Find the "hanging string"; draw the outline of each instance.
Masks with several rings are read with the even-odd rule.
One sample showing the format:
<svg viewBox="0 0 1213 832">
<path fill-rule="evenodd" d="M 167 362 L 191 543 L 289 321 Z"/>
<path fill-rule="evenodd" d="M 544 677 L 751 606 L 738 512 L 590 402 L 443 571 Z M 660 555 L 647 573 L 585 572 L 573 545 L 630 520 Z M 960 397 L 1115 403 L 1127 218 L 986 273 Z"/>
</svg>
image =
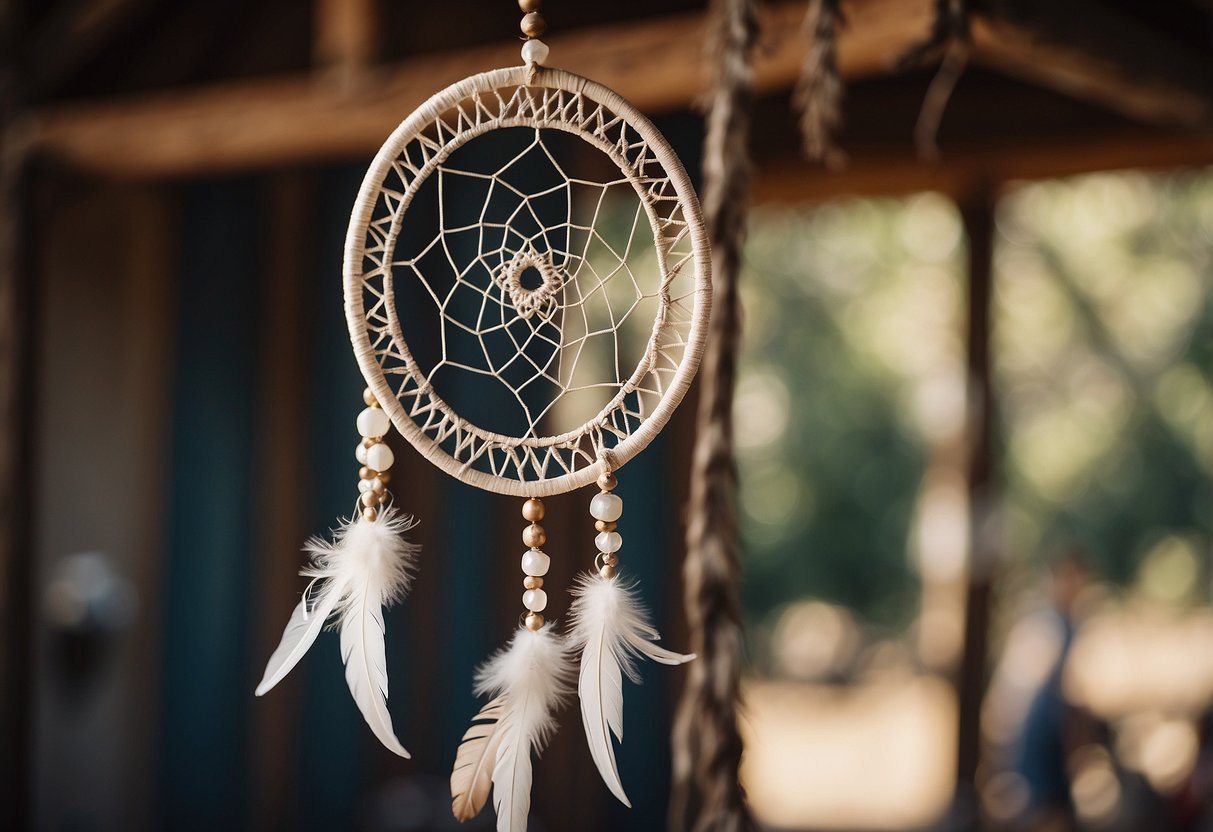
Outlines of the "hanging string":
<svg viewBox="0 0 1213 832">
<path fill-rule="evenodd" d="M 938 134 L 948 102 L 968 63 L 971 47 L 968 19 L 968 5 L 966 0 L 936 0 L 936 14 L 931 31 L 925 39 L 911 47 L 897 59 L 895 66 L 899 71 L 922 66 L 943 52 L 941 64 L 926 93 L 914 131 L 916 149 L 920 157 L 927 162 L 935 163 L 939 161 Z"/>
<path fill-rule="evenodd" d="M 713 253 L 714 309 L 700 372 L 698 424 L 692 465 L 687 538 L 688 552 L 684 568 L 686 612 L 691 632 L 691 649 L 702 658 L 689 665 L 687 681 L 675 720 L 673 740 L 673 777 L 669 828 L 681 832 L 745 832 L 756 828 L 737 777 L 742 748 L 737 720 L 743 640 L 738 587 L 737 534 L 735 512 L 736 473 L 732 445 L 732 408 L 740 327 L 737 287 L 745 228 L 749 174 L 748 151 L 749 115 L 752 102 L 752 53 L 757 31 L 754 0 L 714 0 L 712 14 L 716 29 L 707 54 L 717 56 L 716 84 L 711 99 L 704 155 L 704 212 Z"/>
</svg>

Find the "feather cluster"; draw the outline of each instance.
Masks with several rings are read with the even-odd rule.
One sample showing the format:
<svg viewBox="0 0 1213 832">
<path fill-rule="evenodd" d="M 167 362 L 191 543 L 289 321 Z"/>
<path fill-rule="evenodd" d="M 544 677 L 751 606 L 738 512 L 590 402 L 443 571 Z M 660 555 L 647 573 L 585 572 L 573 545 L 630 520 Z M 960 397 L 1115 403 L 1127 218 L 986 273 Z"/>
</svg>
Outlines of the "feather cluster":
<svg viewBox="0 0 1213 832">
<path fill-rule="evenodd" d="M 623 742 L 623 674 L 639 683 L 635 659 L 646 657 L 665 665 L 679 665 L 694 659 L 695 655 L 674 653 L 653 643 L 660 637 L 637 598 L 634 584 L 627 585 L 615 577 L 609 578 L 587 573 L 579 578 L 570 612 L 569 648 L 581 653 L 578 687 L 583 723 L 591 755 L 607 787 L 624 805 L 631 806 L 620 780 L 610 735 Z"/>
<path fill-rule="evenodd" d="M 476 695 L 492 697 L 490 702 L 479 712 L 459 747 L 451 777 L 452 813 L 461 822 L 476 816 L 484 806 L 491 788 L 498 832 L 526 832 L 532 780 L 532 752 L 540 753 L 557 726 L 553 715 L 570 691 L 572 671 L 564 639 L 548 624 L 536 632 L 519 626 L 509 645 L 497 653 L 477 672 Z"/>
<path fill-rule="evenodd" d="M 388 686 L 384 632 L 383 608 L 401 600 L 410 588 L 419 547 L 402 536 L 417 523 L 412 517 L 389 507 L 373 522 L 360 517 L 339 526 L 331 541 L 313 537 L 303 547 L 310 557 L 310 565 L 300 573 L 314 579 L 294 610 L 279 645 L 270 658 L 255 695 L 264 695 L 286 676 L 307 652 L 329 619 L 336 616 L 346 680 L 355 701 L 375 736 L 390 750 L 403 757 L 410 756 L 395 736 L 387 706 Z"/>
</svg>

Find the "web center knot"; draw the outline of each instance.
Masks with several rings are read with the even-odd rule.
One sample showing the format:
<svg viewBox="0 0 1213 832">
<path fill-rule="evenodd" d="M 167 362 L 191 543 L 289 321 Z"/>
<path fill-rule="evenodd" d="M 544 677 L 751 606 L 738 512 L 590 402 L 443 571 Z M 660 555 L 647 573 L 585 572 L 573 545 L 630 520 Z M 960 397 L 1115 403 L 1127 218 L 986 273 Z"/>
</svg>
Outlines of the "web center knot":
<svg viewBox="0 0 1213 832">
<path fill-rule="evenodd" d="M 495 281 L 504 289 L 520 318 L 527 319 L 540 311 L 546 318 L 556 306 L 556 295 L 564 285 L 564 274 L 553 263 L 549 253 L 537 251 L 533 246 L 528 246 L 516 252 L 511 260 L 500 268 L 494 276 Z"/>
</svg>

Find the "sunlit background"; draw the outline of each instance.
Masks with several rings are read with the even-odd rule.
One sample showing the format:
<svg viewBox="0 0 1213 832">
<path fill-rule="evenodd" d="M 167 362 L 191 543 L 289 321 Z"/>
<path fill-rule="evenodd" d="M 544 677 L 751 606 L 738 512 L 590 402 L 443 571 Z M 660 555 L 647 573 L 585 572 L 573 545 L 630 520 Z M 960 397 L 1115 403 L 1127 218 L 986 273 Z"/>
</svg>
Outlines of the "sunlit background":
<svg viewBox="0 0 1213 832">
<path fill-rule="evenodd" d="M 965 485 L 964 239 L 959 211 L 942 196 L 926 193 L 899 200 L 844 200 L 812 208 L 763 208 L 754 212 L 745 274 L 746 344 L 736 409 L 744 517 L 745 603 L 751 650 L 747 690 L 745 783 L 762 819 L 776 828 L 901 829 L 928 824 L 944 815 L 952 798 L 957 703 L 950 683 L 961 650 L 968 555 Z M 1092 576 L 1080 599 L 1081 623 L 1065 670 L 1065 691 L 1107 728 L 1103 741 L 1079 748 L 1071 761 L 1075 810 L 1091 828 L 1140 828 L 1188 784 L 1197 763 L 1199 722 L 1213 704 L 1213 614 L 1209 610 L 1213 529 L 1213 170 L 1172 175 L 1102 174 L 1014 187 L 1001 197 L 997 215 L 993 340 L 999 433 L 998 577 L 992 645 L 999 660 L 984 714 L 983 810 L 993 822 L 1014 820 L 1026 799 L 1014 773 L 1002 770 L 1000 754 L 1013 741 L 1028 700 L 1061 648 L 1046 616 L 1048 560 L 1065 548 L 1081 548 Z"/>
</svg>

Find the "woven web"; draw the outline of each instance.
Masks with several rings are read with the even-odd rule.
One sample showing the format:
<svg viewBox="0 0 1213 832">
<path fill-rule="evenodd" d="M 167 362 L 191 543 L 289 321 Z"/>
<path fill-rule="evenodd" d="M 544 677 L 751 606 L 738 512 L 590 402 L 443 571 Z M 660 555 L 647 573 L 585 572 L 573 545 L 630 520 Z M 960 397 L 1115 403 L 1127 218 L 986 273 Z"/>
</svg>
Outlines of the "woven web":
<svg viewBox="0 0 1213 832">
<path fill-rule="evenodd" d="M 367 229 L 363 280 L 366 323 L 378 363 L 408 415 L 438 447 L 461 463 L 500 477 L 529 481 L 567 474 L 594 462 L 600 449 L 609 448 L 641 428 L 661 400 L 684 357 L 694 306 L 694 256 L 682 207 L 669 178 L 648 143 L 625 120 L 579 93 L 547 88 L 519 87 L 471 96 L 419 129 L 400 149 L 379 189 L 376 211 Z"/>
</svg>

